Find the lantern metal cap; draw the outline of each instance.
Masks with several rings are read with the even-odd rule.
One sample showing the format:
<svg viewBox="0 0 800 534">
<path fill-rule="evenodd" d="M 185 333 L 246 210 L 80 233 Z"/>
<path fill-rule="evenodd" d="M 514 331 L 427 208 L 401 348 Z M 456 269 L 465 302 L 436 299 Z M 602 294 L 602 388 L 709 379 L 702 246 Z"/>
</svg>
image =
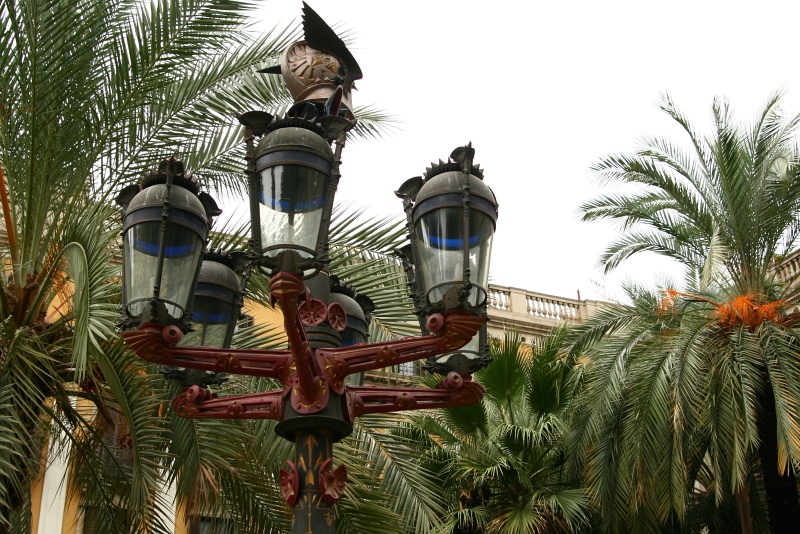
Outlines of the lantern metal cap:
<svg viewBox="0 0 800 534">
<path fill-rule="evenodd" d="M 183 209 L 206 219 L 211 227 L 212 218 L 216 217 L 222 213 L 215 200 L 207 193 L 199 191 L 198 181 L 196 177 L 190 173 L 186 173 L 182 162 L 174 156 L 161 162 L 158 169 L 150 169 L 142 174 L 139 184 L 134 184 L 124 187 L 114 201 L 122 208 L 124 214 L 145 207 L 151 207 L 163 202 L 166 185 L 177 186 L 170 196 L 170 205 L 177 209 Z M 147 194 L 139 195 L 143 191 L 147 191 Z M 199 205 L 195 200 L 199 200 Z"/>
<path fill-rule="evenodd" d="M 169 201 L 171 209 L 177 209 L 189 212 L 203 220 L 207 220 L 208 215 L 204 206 L 196 194 L 182 187 L 174 187 L 169 194 Z M 162 205 L 166 196 L 167 185 L 162 183 L 157 183 L 143 189 L 131 200 L 126 209 L 126 214 L 130 214 L 137 210 Z"/>
<path fill-rule="evenodd" d="M 431 163 L 422 177 L 414 177 L 404 182 L 395 194 L 401 198 L 407 197 L 413 201 L 416 208 L 424 201 L 438 195 L 456 194 L 460 195 L 464 190 L 465 175 L 469 175 L 477 179 L 469 181 L 470 196 L 483 198 L 489 201 L 492 207 L 490 215 L 496 220 L 498 207 L 497 199 L 490 187 L 484 183 L 484 172 L 479 165 L 473 164 L 473 160 L 475 151 L 470 142 L 464 146 L 454 149 L 447 162 L 441 160 L 437 163 Z"/>
<path fill-rule="evenodd" d="M 338 277 L 331 275 L 330 299 L 342 305 L 347 315 L 352 315 L 368 323 L 371 321 L 371 313 L 376 309 L 376 305 L 368 296 L 358 293 L 354 287 L 348 283 L 339 281 Z"/>
<path fill-rule="evenodd" d="M 209 251 L 204 254 L 203 260 L 198 278 L 198 283 L 205 283 L 212 284 L 224 287 L 238 293 L 240 290 L 240 283 L 239 278 L 234 270 L 235 266 L 233 259 L 226 255 L 216 251 Z"/>
<path fill-rule="evenodd" d="M 425 200 L 438 195 L 449 194 L 462 194 L 464 187 L 465 177 L 463 172 L 457 168 L 457 164 L 445 164 L 445 167 L 451 166 L 455 166 L 455 169 L 449 169 L 436 173 L 425 181 L 415 196 L 415 205 L 419 205 Z M 495 219 L 497 211 L 497 203 L 495 195 L 491 189 L 482 179 L 470 181 L 470 197 L 478 196 L 484 198 L 490 202 L 494 207 Z M 472 176 L 479 177 L 473 174 Z"/>
<path fill-rule="evenodd" d="M 286 119 L 275 123 L 268 128 L 267 133 L 259 142 L 255 152 L 256 158 L 256 173 L 269 166 L 282 163 L 283 158 L 267 163 L 263 161 L 264 156 L 276 152 L 301 152 L 316 155 L 328 163 L 328 169 L 319 169 L 327 174 L 333 161 L 333 152 L 325 137 L 325 132 L 314 123 L 301 119 Z M 303 164 L 302 160 L 294 161 L 294 163 Z M 291 160 L 295 160 L 291 156 L 287 156 Z"/>
<path fill-rule="evenodd" d="M 115 202 L 122 207 L 123 211 L 127 211 L 133 199 L 143 190 L 151 186 L 161 184 L 166 184 L 168 180 L 168 176 L 172 178 L 172 184 L 184 188 L 197 195 L 199 190 L 196 179 L 190 175 L 185 175 L 183 163 L 174 157 L 162 161 L 158 169 L 153 168 L 146 171 L 141 176 L 138 184 L 132 184 L 123 188 L 115 199 Z"/>
</svg>

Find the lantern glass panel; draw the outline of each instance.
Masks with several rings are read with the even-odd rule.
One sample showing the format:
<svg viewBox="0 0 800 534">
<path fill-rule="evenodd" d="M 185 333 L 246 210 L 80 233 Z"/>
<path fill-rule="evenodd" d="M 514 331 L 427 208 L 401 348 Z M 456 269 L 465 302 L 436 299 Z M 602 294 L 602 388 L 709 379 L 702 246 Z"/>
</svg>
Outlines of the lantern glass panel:
<svg viewBox="0 0 800 534">
<path fill-rule="evenodd" d="M 221 348 L 224 346 L 228 327 L 228 325 L 213 324 L 195 323 L 195 331 L 189 333 L 184 336 L 180 343 L 181 346 L 204 347 L 210 347 Z"/>
<path fill-rule="evenodd" d="M 136 224 L 128 228 L 125 237 L 125 272 L 123 277 L 129 314 L 133 317 L 141 316 L 145 308 L 153 297 L 155 285 L 160 287 L 159 297 L 164 303 L 168 314 L 175 319 L 182 319 L 193 288 L 194 277 L 203 247 L 202 239 L 197 233 L 181 225 L 168 225 L 165 238 L 164 259 L 161 281 L 157 280 L 161 232 L 161 222 L 150 221 Z"/>
<path fill-rule="evenodd" d="M 368 330 L 367 324 L 359 318 L 351 316 L 348 316 L 347 322 L 347 326 L 341 334 L 342 338 L 341 346 L 349 346 L 357 344 L 364 344 L 367 340 L 364 333 Z"/>
<path fill-rule="evenodd" d="M 220 348 L 224 346 L 228 329 L 233 327 L 234 311 L 235 307 L 234 300 L 236 296 L 235 292 L 213 284 L 198 282 L 193 305 L 192 321 L 196 331 L 185 335 L 180 344 L 186 346 L 207 346 Z"/>
<path fill-rule="evenodd" d="M 463 283 L 464 259 L 464 207 L 451 206 L 430 211 L 421 217 L 416 225 L 416 235 L 420 260 L 421 281 L 430 303 L 441 301 L 449 288 Z M 468 237 L 470 281 L 485 290 L 488 282 L 489 265 L 494 227 L 493 220 L 483 212 L 472 209 L 470 213 Z M 472 287 L 469 298 L 469 303 L 474 306 L 480 305 L 485 295 L 476 287 Z"/>
<path fill-rule="evenodd" d="M 295 249 L 303 258 L 313 257 L 317 244 L 328 187 L 328 178 L 325 174 L 308 167 L 297 165 L 278 165 L 264 169 L 261 173 L 259 196 L 260 219 L 262 248 L 266 249 L 280 245 L 291 245 L 285 248 L 280 246 L 264 252 L 268 255 L 274 257 L 287 248 Z"/>
</svg>

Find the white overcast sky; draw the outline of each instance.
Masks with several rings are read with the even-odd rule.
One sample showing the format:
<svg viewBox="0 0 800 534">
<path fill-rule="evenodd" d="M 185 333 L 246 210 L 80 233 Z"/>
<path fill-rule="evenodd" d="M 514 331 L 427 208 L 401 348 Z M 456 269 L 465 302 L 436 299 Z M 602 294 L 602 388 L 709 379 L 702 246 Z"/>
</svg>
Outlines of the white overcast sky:
<svg viewBox="0 0 800 534">
<path fill-rule="evenodd" d="M 487 182 L 501 203 L 490 274 L 490 282 L 564 297 L 602 299 L 619 297 L 622 278 L 651 284 L 661 275 L 677 272 L 662 259 L 642 259 L 604 278 L 597 266 L 597 257 L 616 232 L 609 224 L 578 222 L 577 206 L 598 193 L 588 167 L 604 154 L 633 151 L 643 135 L 677 136 L 677 129 L 655 105 L 660 94 L 667 91 L 700 131 L 711 122 L 710 104 L 715 95 L 728 96 L 739 119 L 749 122 L 773 91 L 784 90 L 783 109 L 788 113 L 800 112 L 800 76 L 798 66 L 800 2 L 640 1 L 530 2 L 500 0 L 478 1 L 405 0 L 401 1 L 309 0 L 310 6 L 339 31 L 351 30 L 356 41 L 352 50 L 365 75 L 354 95 L 355 104 L 374 104 L 402 120 L 401 129 L 387 139 L 352 142 L 345 149 L 337 202 L 349 201 L 376 214 L 401 214 L 401 202 L 392 193 L 406 178 L 422 174 L 431 161 L 446 158 L 454 148 L 472 141 Z M 258 13 L 265 29 L 300 16 L 300 0 L 266 0 Z"/>
</svg>

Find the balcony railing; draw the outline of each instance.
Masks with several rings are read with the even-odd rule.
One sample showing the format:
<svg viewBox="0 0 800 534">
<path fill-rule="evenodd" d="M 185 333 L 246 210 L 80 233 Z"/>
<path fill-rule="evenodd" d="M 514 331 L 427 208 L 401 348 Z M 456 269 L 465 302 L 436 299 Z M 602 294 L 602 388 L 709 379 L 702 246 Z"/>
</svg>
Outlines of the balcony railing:
<svg viewBox="0 0 800 534">
<path fill-rule="evenodd" d="M 552 328 L 561 323 L 577 323 L 585 320 L 603 303 L 596 301 L 565 298 L 521 289 L 490 284 L 488 290 L 488 313 L 490 320 L 488 327 L 490 335 L 498 337 L 503 335 L 503 330 L 519 330 L 526 337 L 547 334 Z"/>
<path fill-rule="evenodd" d="M 489 312 L 490 316 L 495 315 L 506 315 L 502 312 L 555 321 L 561 321 L 578 322 L 588 317 L 588 301 L 583 301 L 548 295 L 520 289 L 500 286 L 490 285 L 488 298 Z M 501 312 L 500 314 L 492 312 Z"/>
</svg>

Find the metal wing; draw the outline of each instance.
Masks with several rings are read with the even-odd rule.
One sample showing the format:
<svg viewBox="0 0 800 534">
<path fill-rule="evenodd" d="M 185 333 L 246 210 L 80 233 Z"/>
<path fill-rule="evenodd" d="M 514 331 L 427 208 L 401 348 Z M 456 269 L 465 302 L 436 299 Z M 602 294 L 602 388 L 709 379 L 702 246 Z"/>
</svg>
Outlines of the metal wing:
<svg viewBox="0 0 800 534">
<path fill-rule="evenodd" d="M 327 23 L 309 6 L 303 1 L 303 26 L 306 42 L 314 49 L 333 55 L 342 61 L 346 70 L 345 77 L 350 82 L 363 78 L 362 72 L 357 62 L 344 43 Z M 344 88 L 350 87 L 348 82 Z"/>
</svg>

